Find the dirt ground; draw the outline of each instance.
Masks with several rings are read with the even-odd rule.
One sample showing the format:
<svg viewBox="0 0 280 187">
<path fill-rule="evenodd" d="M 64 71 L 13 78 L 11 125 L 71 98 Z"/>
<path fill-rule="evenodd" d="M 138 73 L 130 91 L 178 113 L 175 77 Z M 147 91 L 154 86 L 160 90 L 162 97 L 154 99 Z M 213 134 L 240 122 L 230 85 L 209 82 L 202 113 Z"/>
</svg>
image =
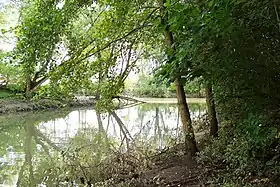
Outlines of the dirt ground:
<svg viewBox="0 0 280 187">
<path fill-rule="evenodd" d="M 127 185 L 122 185 L 118 184 L 117 187 L 121 186 L 142 187 L 207 187 L 220 187 L 218 186 L 227 187 L 242 187 L 245 185 L 230 184 L 224 185 L 222 180 L 218 180 L 219 176 L 223 176 L 228 172 L 224 167 L 224 169 L 207 166 L 201 164 L 196 162 L 195 157 L 194 159 L 188 156 L 183 153 L 183 145 L 179 144 L 156 155 L 150 158 L 151 163 L 153 163 L 151 167 L 143 171 L 138 175 L 130 175 L 129 179 L 135 180 L 135 182 Z M 280 187 L 279 183 L 275 183 L 275 181 L 271 181 L 267 178 L 263 177 L 252 177 L 253 178 L 248 179 L 248 185 L 245 187 Z"/>
<path fill-rule="evenodd" d="M 151 170 L 144 173 L 142 177 L 153 181 L 154 185 L 150 185 L 153 186 L 167 186 L 171 187 L 180 186 L 189 186 L 191 187 L 202 186 L 202 181 L 200 181 L 199 173 L 200 174 L 201 173 L 200 169 L 197 168 L 197 164 L 194 160 L 189 157 L 185 155 L 180 157 L 170 159 L 170 161 L 167 160 L 167 162 L 161 163 L 156 164 Z"/>
<path fill-rule="evenodd" d="M 152 162 L 154 163 L 152 167 L 148 170 L 140 175 L 140 178 L 145 179 L 153 182 L 148 186 L 162 186 L 175 187 L 180 186 L 195 187 L 210 186 L 210 184 L 206 184 L 203 178 L 206 173 L 210 171 L 210 169 L 202 169 L 196 161 L 196 160 L 187 155 L 183 154 L 183 145 L 177 145 L 177 146 L 169 149 L 151 158 Z"/>
</svg>

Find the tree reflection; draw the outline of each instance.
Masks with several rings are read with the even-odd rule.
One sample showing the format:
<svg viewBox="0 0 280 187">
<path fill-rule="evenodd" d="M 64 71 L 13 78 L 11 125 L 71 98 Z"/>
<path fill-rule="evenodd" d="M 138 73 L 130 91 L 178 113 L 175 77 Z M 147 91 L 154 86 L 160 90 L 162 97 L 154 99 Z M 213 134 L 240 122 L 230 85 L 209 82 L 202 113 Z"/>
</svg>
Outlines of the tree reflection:
<svg viewBox="0 0 280 187">
<path fill-rule="evenodd" d="M 152 146 L 156 149 L 161 150 L 170 145 L 170 142 L 177 138 L 178 137 L 176 133 L 177 127 L 176 129 L 177 115 L 177 109 L 176 105 L 159 105 L 155 104 L 153 105 L 143 105 L 139 107 L 138 108 L 138 116 L 139 116 L 138 120 L 140 121 L 142 131 L 141 132 L 141 137 L 138 138 L 142 140 L 142 141 L 145 140 L 145 142 L 149 141 L 151 146 Z M 146 121 L 145 122 L 145 118 L 150 120 Z M 152 134 L 150 133 L 153 132 Z"/>
<path fill-rule="evenodd" d="M 37 182 L 36 171 L 36 167 L 34 167 L 34 161 L 38 160 L 34 156 L 35 154 L 36 144 L 40 145 L 47 154 L 49 154 L 49 149 L 41 139 L 42 134 L 34 125 L 40 121 L 45 120 L 51 120 L 53 116 L 51 111 L 48 115 L 44 115 L 28 113 L 20 115 L 14 115 L 0 116 L 0 127 L 1 131 L 0 136 L 1 141 L 0 148 L 0 158 L 2 157 L 0 164 L 2 165 L 0 172 L 1 179 L 0 183 L 5 184 L 11 186 L 34 186 Z M 57 112 L 56 115 L 57 116 L 65 117 L 65 113 L 61 112 Z M 5 147 L 10 147 L 10 150 L 9 150 Z"/>
<path fill-rule="evenodd" d="M 25 141 L 23 146 L 24 148 L 24 152 L 25 158 L 23 164 L 22 164 L 19 172 L 17 181 L 16 185 L 19 186 L 36 186 L 36 184 L 40 184 L 43 179 L 44 178 L 39 171 L 43 171 L 42 170 L 39 166 L 42 158 L 48 159 L 49 161 L 50 153 L 50 149 L 53 153 L 53 151 L 60 151 L 61 149 L 56 145 L 47 137 L 41 132 L 37 129 L 36 125 L 31 123 L 27 123 L 26 125 L 25 123 Z"/>
<path fill-rule="evenodd" d="M 123 142 L 124 139 L 126 141 L 126 151 L 129 151 L 130 141 L 134 140 L 133 139 L 128 130 L 124 124 L 121 119 L 116 113 L 115 111 L 109 111 L 109 112 L 115 119 L 117 123 L 118 124 L 121 131 L 121 133 L 124 137 L 125 138 L 121 141 Z"/>
<path fill-rule="evenodd" d="M 64 146 L 59 147 L 54 143 L 33 124 L 26 124 L 25 130 L 24 153 L 25 157 L 18 174 L 17 186 L 35 186 L 38 184 L 43 183 L 48 186 L 61 186 L 66 185 L 66 179 L 73 182 L 79 183 L 81 182 L 80 178 L 84 178 L 85 181 L 97 181 L 101 178 L 100 174 L 100 170 L 95 171 L 98 166 L 106 158 L 109 156 L 110 144 L 116 144 L 113 139 L 109 139 L 110 143 L 108 145 L 108 138 L 99 133 L 99 129 L 83 128 L 79 130 L 75 137 L 69 139 Z M 41 148 L 37 148 L 39 144 Z"/>
<path fill-rule="evenodd" d="M 0 184 L 4 184 L 20 186 L 35 186 L 42 183 L 48 186 L 67 186 L 76 184 L 89 182 L 94 183 L 103 180 L 111 173 L 115 172 L 111 165 L 106 164 L 105 160 L 111 160 L 121 153 L 126 153 L 141 150 L 144 154 L 156 150 L 162 150 L 180 136 L 181 131 L 178 127 L 178 115 L 176 105 L 140 105 L 130 109 L 112 111 L 108 114 L 103 114 L 90 110 L 79 110 L 74 112 L 72 116 L 67 111 L 59 113 L 57 112 L 51 112 L 32 114 L 32 113 L 16 116 L 5 116 L 5 120 L 0 119 Z M 192 110 L 197 113 L 204 110 L 203 106 L 195 105 Z M 73 129 L 73 115 L 78 121 Z M 61 123 L 63 123 L 63 129 L 61 129 Z M 42 121 L 46 122 L 42 126 Z"/>
</svg>

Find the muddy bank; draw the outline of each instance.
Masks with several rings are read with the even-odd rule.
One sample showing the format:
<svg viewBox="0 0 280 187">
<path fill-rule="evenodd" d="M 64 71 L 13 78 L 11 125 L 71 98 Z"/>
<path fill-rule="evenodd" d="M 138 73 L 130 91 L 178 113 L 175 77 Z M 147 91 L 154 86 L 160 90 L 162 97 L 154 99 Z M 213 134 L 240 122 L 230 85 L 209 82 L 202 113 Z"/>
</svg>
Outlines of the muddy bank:
<svg viewBox="0 0 280 187">
<path fill-rule="evenodd" d="M 34 111 L 43 110 L 52 110 L 61 108 L 74 107 L 92 106 L 95 104 L 95 100 L 90 98 L 76 99 L 65 101 L 54 100 L 48 99 L 33 100 L 29 100 L 15 99 L 9 98 L 7 99 L 0 99 L 0 114 L 4 114 L 20 112 Z"/>
</svg>

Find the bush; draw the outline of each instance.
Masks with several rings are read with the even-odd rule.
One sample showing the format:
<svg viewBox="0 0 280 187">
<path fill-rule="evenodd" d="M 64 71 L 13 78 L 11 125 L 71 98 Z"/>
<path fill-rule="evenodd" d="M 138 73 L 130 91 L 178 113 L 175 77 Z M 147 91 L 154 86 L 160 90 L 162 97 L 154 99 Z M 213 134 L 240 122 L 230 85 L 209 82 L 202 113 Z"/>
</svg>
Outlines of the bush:
<svg viewBox="0 0 280 187">
<path fill-rule="evenodd" d="M 60 100 L 66 100 L 71 98 L 73 93 L 65 91 L 62 86 L 56 85 L 58 86 L 44 85 L 42 86 L 40 86 L 36 91 L 36 95 L 35 93 L 34 99 L 39 99 L 46 98 Z"/>
<path fill-rule="evenodd" d="M 23 84 L 9 84 L 8 86 L 7 84 L 7 89 L 14 93 L 22 93 L 24 91 L 24 87 Z"/>
<path fill-rule="evenodd" d="M 133 86 L 134 88 L 130 90 L 127 90 L 128 94 L 139 97 L 153 97 L 164 98 L 168 98 L 172 97 L 172 98 L 176 97 L 176 89 L 174 83 L 163 82 L 159 82 L 152 76 L 150 76 L 140 75 L 138 82 Z M 196 79 L 187 83 L 186 84 L 184 88 L 187 96 L 188 97 L 195 97 L 193 98 L 201 97 L 205 97 L 205 95 L 203 91 L 203 87 L 202 82 L 200 79 Z"/>
<path fill-rule="evenodd" d="M 193 80 L 189 82 L 188 81 L 184 87 L 185 91 L 185 92 L 188 97 L 198 98 L 203 97 L 205 97 L 204 88 L 202 81 L 202 79 L 201 78 L 197 78 Z"/>
<path fill-rule="evenodd" d="M 4 57 L 0 58 L 3 62 L 0 63 L 0 76 L 1 80 L 4 84 L 4 88 L 10 91 L 15 93 L 19 93 L 23 92 L 24 88 L 24 83 L 25 81 L 24 74 L 21 67 L 19 66 L 14 65 L 10 65 L 10 64 L 5 62 L 5 59 L 6 61 L 5 56 Z M 0 86 L 1 88 L 1 83 Z"/>
<path fill-rule="evenodd" d="M 227 124 L 220 130 L 220 137 L 216 139 L 210 141 L 208 145 L 204 150 L 200 152 L 198 158 L 199 162 L 206 165 L 210 165 L 219 168 L 223 168 L 229 171 L 226 173 L 231 173 L 230 177 L 235 180 L 245 180 L 251 177 L 252 175 L 257 176 L 263 176 L 267 175 L 267 171 L 273 169 L 267 165 L 272 161 L 271 158 L 267 159 L 268 158 L 269 150 L 272 144 L 277 138 L 277 132 L 276 128 L 274 128 L 264 123 L 265 119 L 261 117 L 257 117 L 252 115 L 246 119 L 242 121 L 235 126 Z M 274 165 L 274 169 L 271 173 L 275 176 L 279 175 L 279 162 L 278 165 Z"/>
<path fill-rule="evenodd" d="M 163 82 L 164 83 L 159 83 L 155 82 L 154 78 L 151 76 L 140 75 L 138 82 L 134 85 L 134 88 L 129 91 L 129 94 L 134 96 L 141 97 L 155 97 L 164 98 L 171 97 L 175 97 L 175 93 L 170 90 L 167 83 Z"/>
</svg>

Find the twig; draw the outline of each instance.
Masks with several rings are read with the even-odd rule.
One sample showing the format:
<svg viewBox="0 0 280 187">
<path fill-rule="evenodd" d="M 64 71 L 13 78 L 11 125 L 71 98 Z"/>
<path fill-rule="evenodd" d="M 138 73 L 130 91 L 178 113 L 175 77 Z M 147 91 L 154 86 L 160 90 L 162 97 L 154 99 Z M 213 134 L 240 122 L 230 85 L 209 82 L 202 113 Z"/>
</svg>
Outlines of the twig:
<svg viewBox="0 0 280 187">
<path fill-rule="evenodd" d="M 275 4 L 275 2 L 273 3 L 274 5 L 274 7 L 277 18 L 278 25 L 279 29 L 278 27 L 279 31 L 280 31 L 280 20 L 277 8 Z"/>
</svg>

